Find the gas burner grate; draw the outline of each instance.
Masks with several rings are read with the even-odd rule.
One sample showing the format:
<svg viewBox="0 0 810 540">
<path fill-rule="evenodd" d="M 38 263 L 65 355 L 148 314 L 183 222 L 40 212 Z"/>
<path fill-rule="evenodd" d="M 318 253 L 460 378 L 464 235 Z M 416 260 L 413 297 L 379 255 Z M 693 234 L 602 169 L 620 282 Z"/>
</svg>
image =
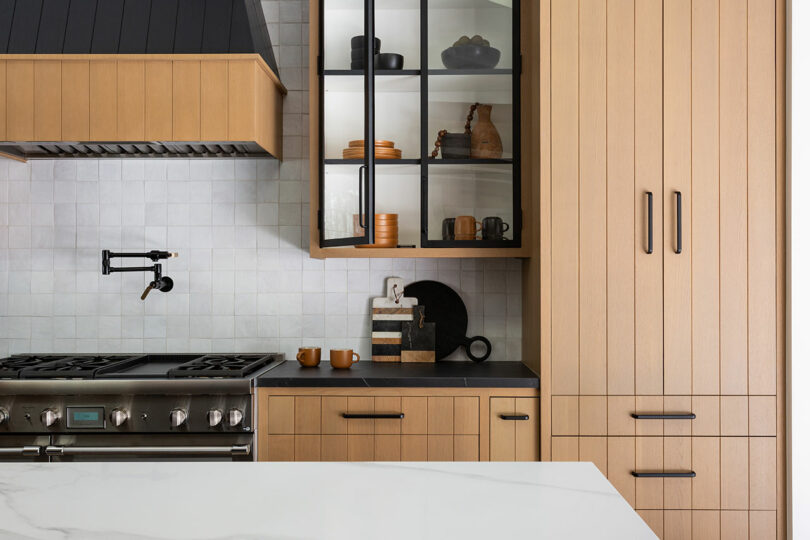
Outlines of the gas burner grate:
<svg viewBox="0 0 810 540">
<path fill-rule="evenodd" d="M 20 371 L 20 378 L 27 379 L 92 379 L 102 369 L 106 370 L 119 369 L 141 359 L 144 355 L 131 355 L 122 354 L 118 355 L 76 355 L 51 358 L 51 361 L 42 363 L 25 368 Z"/>
<path fill-rule="evenodd" d="M 219 355 L 211 354 L 189 361 L 168 371 L 168 377 L 173 378 L 204 377 L 231 378 L 239 378 L 247 376 L 274 361 L 274 356 L 267 354 L 249 354 Z"/>
<path fill-rule="evenodd" d="M 34 367 L 47 363 L 66 358 L 66 355 L 42 355 L 26 354 L 24 355 L 14 355 L 10 357 L 0 359 L 0 379 L 18 379 L 23 369 Z"/>
</svg>

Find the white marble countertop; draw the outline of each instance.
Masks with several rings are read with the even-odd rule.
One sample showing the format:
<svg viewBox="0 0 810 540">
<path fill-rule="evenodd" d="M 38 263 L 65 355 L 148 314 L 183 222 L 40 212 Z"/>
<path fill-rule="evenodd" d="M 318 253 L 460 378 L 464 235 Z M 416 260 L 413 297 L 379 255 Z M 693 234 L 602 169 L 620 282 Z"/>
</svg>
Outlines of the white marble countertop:
<svg viewBox="0 0 810 540">
<path fill-rule="evenodd" d="M 656 537 L 592 463 L 141 463 L 82 463 L 0 464 L 0 538 L 71 539 L 95 540 L 124 539 L 456 539 L 652 539 Z"/>
</svg>

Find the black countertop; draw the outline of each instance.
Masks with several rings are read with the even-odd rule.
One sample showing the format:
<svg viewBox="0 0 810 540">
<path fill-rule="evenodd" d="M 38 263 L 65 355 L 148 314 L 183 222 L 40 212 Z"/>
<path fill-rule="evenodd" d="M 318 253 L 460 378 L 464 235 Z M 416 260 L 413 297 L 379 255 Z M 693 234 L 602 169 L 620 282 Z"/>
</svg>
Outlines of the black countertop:
<svg viewBox="0 0 810 540">
<path fill-rule="evenodd" d="M 297 361 L 287 361 L 257 377 L 256 384 L 260 387 L 461 387 L 484 388 L 539 388 L 539 377 L 521 362 L 506 362 L 500 361 L 479 363 L 454 361 L 431 363 L 378 363 L 367 361 L 356 363 L 349 369 L 333 369 L 329 363 L 325 361 L 318 367 L 301 367 Z"/>
</svg>

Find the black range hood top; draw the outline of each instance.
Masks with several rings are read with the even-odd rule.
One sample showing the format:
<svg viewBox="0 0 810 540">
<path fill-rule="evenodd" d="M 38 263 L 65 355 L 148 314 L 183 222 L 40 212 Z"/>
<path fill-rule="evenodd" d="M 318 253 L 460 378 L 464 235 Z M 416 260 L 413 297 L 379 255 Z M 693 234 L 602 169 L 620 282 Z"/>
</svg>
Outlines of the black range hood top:
<svg viewBox="0 0 810 540">
<path fill-rule="evenodd" d="M 0 0 L 0 54 L 219 54 L 258 53 L 278 77 L 278 71 L 261 5 L 260 0 Z"/>
</svg>

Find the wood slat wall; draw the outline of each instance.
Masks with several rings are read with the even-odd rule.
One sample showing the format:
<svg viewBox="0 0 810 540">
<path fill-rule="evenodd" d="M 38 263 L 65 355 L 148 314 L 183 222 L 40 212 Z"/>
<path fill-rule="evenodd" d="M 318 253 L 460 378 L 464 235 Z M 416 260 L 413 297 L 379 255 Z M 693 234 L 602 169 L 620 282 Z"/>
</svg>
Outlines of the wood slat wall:
<svg viewBox="0 0 810 540">
<path fill-rule="evenodd" d="M 523 285 L 541 289 L 540 345 L 529 344 L 529 354 L 540 354 L 543 379 L 541 445 L 543 459 L 592 459 L 632 503 L 642 500 L 643 516 L 666 538 L 706 537 L 784 537 L 784 57 L 784 0 L 541 0 L 537 25 L 549 31 L 541 41 L 540 104 L 547 94 L 548 114 L 541 117 L 541 133 L 548 133 L 548 150 L 541 156 L 540 257 L 548 262 Z M 635 480 L 627 474 L 630 467 L 668 468 L 675 464 L 702 468 L 694 481 Z M 698 414 L 695 421 L 641 423 L 628 414 L 657 409 Z M 653 192 L 654 251 L 647 255 L 646 191 Z M 682 192 L 683 252 L 676 255 L 676 191 Z"/>
<path fill-rule="evenodd" d="M 282 100 L 286 90 L 256 55 L 185 55 L 180 59 L 166 55 L 0 55 L 0 140 L 16 142 L 99 141 L 255 141 L 274 157 L 282 158 Z"/>
</svg>

